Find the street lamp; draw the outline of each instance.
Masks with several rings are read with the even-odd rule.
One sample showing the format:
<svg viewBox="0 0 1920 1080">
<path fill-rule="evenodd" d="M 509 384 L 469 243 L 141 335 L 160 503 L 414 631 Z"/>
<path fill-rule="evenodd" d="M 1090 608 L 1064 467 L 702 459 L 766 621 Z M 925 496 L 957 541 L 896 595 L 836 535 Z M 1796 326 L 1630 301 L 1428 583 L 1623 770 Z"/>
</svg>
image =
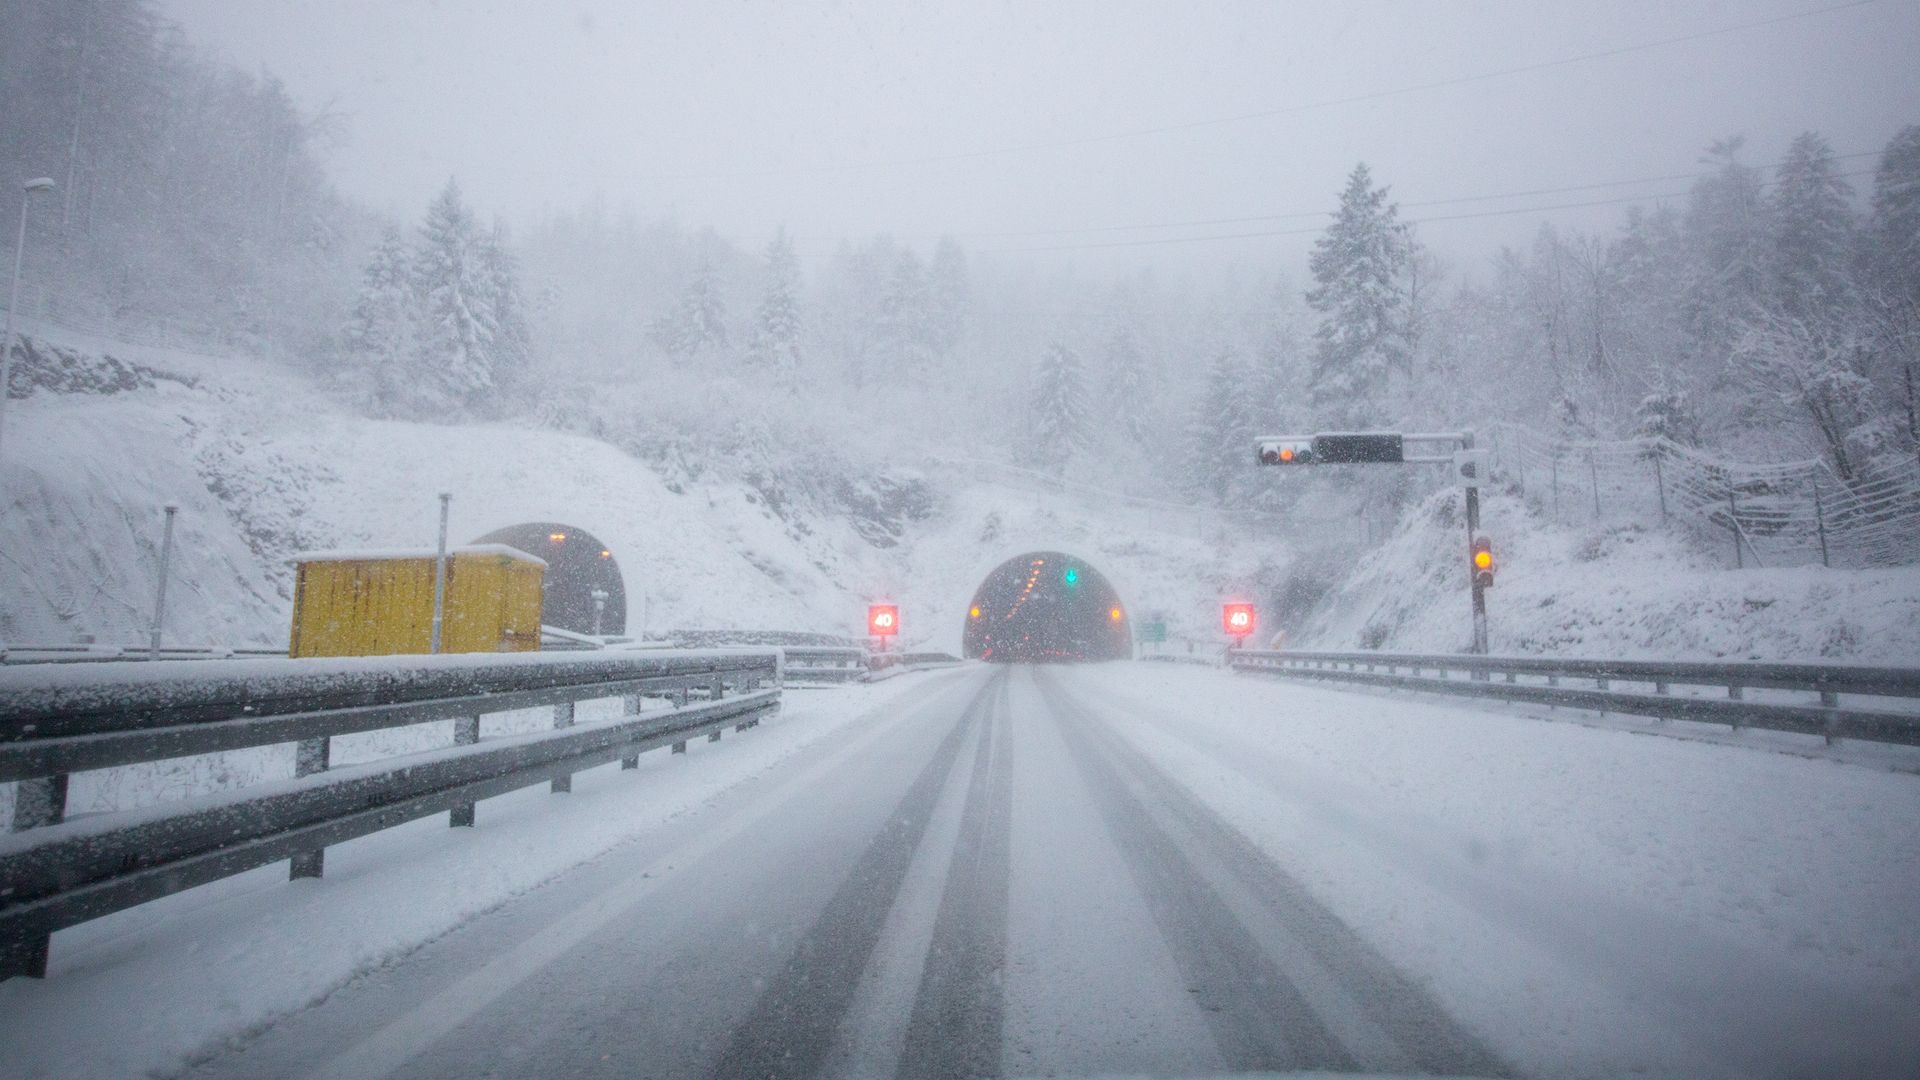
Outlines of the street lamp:
<svg viewBox="0 0 1920 1080">
<path fill-rule="evenodd" d="M 7 317 L 7 326 L 3 350 L 0 354 L 0 438 L 4 437 L 4 422 L 6 409 L 10 398 L 13 353 L 26 232 L 28 206 L 34 193 L 52 191 L 56 186 L 52 179 L 43 177 L 26 181 L 23 185 L 22 204 L 16 244 L 16 252 Z"/>
</svg>

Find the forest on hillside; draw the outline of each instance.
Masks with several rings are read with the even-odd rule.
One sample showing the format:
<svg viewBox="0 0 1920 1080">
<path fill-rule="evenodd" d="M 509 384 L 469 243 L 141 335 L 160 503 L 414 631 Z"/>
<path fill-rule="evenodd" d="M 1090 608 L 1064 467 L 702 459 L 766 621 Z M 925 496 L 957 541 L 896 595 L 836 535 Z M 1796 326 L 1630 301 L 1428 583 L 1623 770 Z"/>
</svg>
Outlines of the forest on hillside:
<svg viewBox="0 0 1920 1080">
<path fill-rule="evenodd" d="M 325 171 L 327 148 L 350 133 L 338 114 L 297 104 L 278 81 L 205 58 L 143 0 L 0 0 L 3 175 L 56 180 L 31 209 L 23 313 L 83 329 L 168 338 L 303 366 L 349 406 L 377 415 L 444 421 L 509 419 L 601 434 L 677 473 L 778 468 L 794 454 L 908 465 L 925 451 L 995 458 L 1062 475 L 1227 503 L 1281 498 L 1248 464 L 1260 432 L 1479 425 L 1510 419 L 1566 440 L 1651 435 L 1755 458 L 1822 458 L 1839 478 L 1859 481 L 1916 452 L 1915 364 L 1920 361 L 1920 125 L 1903 129 L 1883 147 L 1839 153 L 1815 131 L 1799 136 L 1777 161 L 1757 161 L 1739 137 L 1702 133 L 1704 151 L 1685 198 L 1623 206 L 1614 229 L 1585 234 L 1542 223 L 1533 244 L 1480 265 L 1450 265 L 1432 252 L 1392 197 L 1395 180 L 1358 164 L 1334 192 L 1308 267 L 1223 262 L 1217 273 L 1113 271 L 970 251 L 956 238 L 728 236 L 609 198 L 510 228 L 450 182 L 413 220 L 391 221 L 336 194 Z M 0 214 L 17 214 L 21 192 L 10 182 Z"/>
</svg>

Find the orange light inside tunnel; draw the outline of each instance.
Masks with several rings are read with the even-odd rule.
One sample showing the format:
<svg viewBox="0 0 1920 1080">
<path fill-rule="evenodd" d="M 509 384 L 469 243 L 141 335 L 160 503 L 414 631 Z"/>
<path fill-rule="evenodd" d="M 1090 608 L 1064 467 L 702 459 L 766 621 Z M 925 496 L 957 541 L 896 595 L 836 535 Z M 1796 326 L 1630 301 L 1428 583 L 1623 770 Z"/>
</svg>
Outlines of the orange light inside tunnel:
<svg viewBox="0 0 1920 1080">
<path fill-rule="evenodd" d="M 611 558 L 611 552 L 607 549 L 602 549 L 600 552 L 600 557 L 604 559 Z"/>
<path fill-rule="evenodd" d="M 970 618 L 979 618 L 982 614 L 980 607 L 976 606 L 970 607 Z"/>
<path fill-rule="evenodd" d="M 554 532 L 549 534 L 549 541 L 555 543 L 563 543 L 567 538 L 567 534 L 563 532 Z"/>
<path fill-rule="evenodd" d="M 1493 564 L 1493 556 L 1491 552 L 1486 550 L 1479 550 L 1474 553 L 1473 560 L 1475 567 L 1482 570 L 1486 570 L 1491 568 Z"/>
<path fill-rule="evenodd" d="M 1122 609 L 1115 607 L 1110 610 L 1109 616 L 1111 621 L 1120 621 L 1122 617 Z"/>
</svg>

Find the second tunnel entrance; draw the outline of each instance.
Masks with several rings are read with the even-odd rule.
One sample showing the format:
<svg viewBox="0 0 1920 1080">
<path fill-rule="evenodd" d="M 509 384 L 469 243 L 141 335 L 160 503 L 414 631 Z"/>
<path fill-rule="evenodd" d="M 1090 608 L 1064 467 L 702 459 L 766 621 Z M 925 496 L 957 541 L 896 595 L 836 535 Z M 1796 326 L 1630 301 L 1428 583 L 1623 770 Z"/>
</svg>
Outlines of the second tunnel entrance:
<svg viewBox="0 0 1920 1080">
<path fill-rule="evenodd" d="M 1131 629 L 1127 610 L 1110 582 L 1084 560 L 1061 552 L 1043 551 L 1016 556 L 995 568 L 976 590 L 968 610 L 962 650 L 966 657 L 1009 662 L 1045 662 L 1120 659 L 1132 657 Z"/>
</svg>

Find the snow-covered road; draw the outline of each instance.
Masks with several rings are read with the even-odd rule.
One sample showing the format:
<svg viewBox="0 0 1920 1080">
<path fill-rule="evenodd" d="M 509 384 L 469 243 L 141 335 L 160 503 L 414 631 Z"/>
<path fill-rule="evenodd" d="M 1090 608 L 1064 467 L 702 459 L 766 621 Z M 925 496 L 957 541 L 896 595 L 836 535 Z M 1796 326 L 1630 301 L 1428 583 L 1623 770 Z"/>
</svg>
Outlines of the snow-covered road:
<svg viewBox="0 0 1920 1080">
<path fill-rule="evenodd" d="M 586 1076 L 1194 1073 L 1311 1069 L 1494 1075 L 1912 1075 L 1920 1058 L 1920 856 L 1911 840 L 1920 780 L 1907 774 L 1744 748 L 1688 742 L 1151 664 L 969 669 L 933 677 L 662 828 L 654 828 L 199 1063 L 202 1076 Z"/>
</svg>

